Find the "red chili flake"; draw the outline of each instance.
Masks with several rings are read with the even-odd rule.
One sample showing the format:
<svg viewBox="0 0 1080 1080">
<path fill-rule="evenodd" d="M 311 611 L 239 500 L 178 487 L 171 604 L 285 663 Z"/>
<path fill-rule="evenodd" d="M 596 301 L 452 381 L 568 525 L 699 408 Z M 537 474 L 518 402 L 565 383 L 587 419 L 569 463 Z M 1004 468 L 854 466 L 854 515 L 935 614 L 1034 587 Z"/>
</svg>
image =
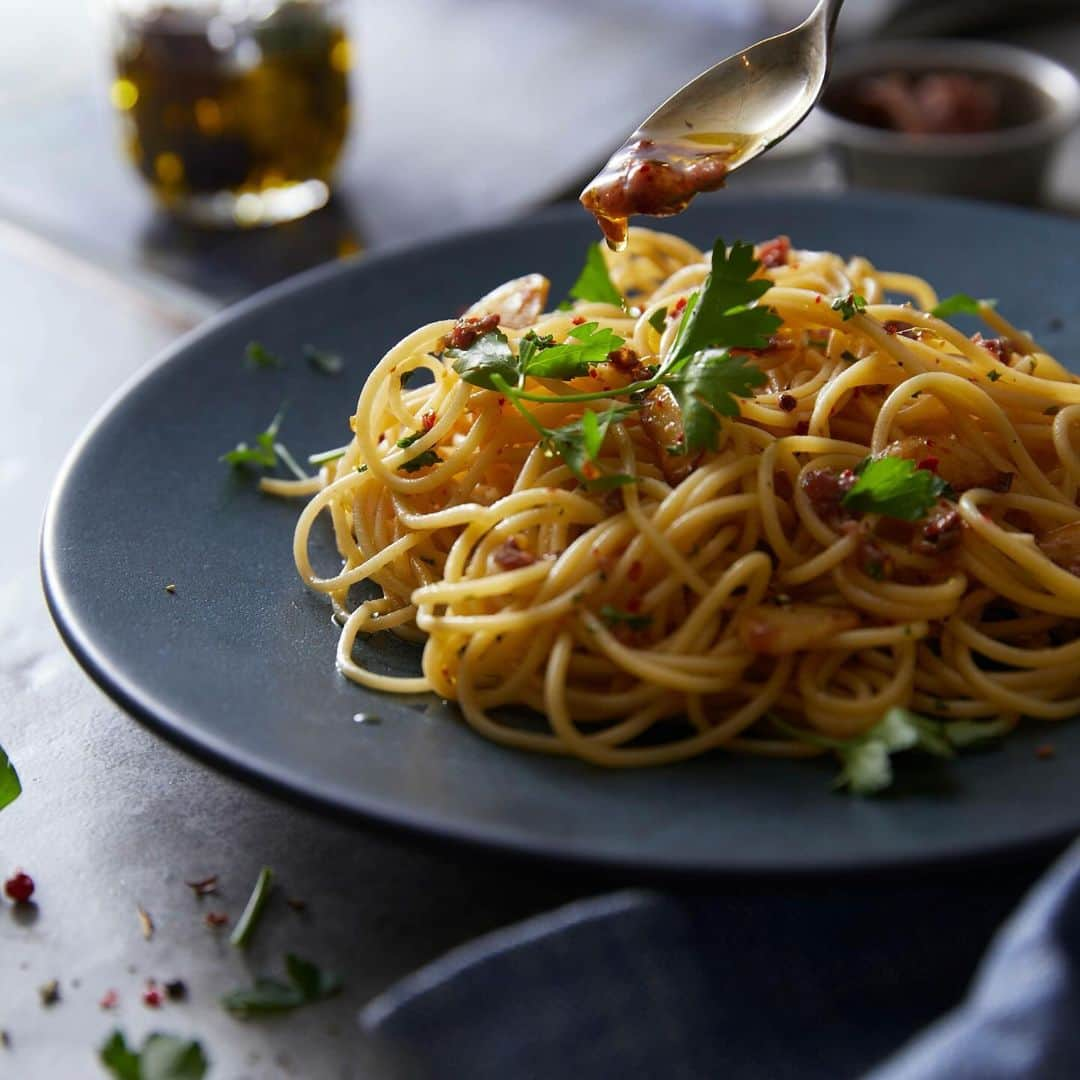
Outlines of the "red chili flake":
<svg viewBox="0 0 1080 1080">
<path fill-rule="evenodd" d="M 116 1007 L 119 1001 L 119 995 L 115 989 L 109 989 L 103 995 L 99 1002 L 99 1007 L 103 1010 L 110 1010 Z"/>
<path fill-rule="evenodd" d="M 215 929 L 228 925 L 229 917 L 225 912 L 208 912 L 204 918 L 204 923 L 208 928 Z"/>
<path fill-rule="evenodd" d="M 593 379 L 599 378 L 598 372 L 595 367 L 590 367 L 588 370 L 588 376 Z"/>
<path fill-rule="evenodd" d="M 631 564 L 628 571 L 628 578 L 632 581 L 636 581 L 640 579 L 643 571 L 643 564 L 638 560 L 634 560 Z"/>
<path fill-rule="evenodd" d="M 797 407 L 798 403 L 796 398 L 792 395 L 788 393 L 782 393 L 778 399 L 778 405 L 781 410 L 785 412 L 793 412 Z"/>
<path fill-rule="evenodd" d="M 668 320 L 672 319 L 679 315 L 685 307 L 687 302 L 685 297 L 681 297 L 668 311 Z"/>
<path fill-rule="evenodd" d="M 142 994 L 142 1000 L 144 1005 L 150 1008 L 159 1008 L 162 1004 L 164 999 L 162 993 L 153 981 L 149 981 Z"/>
<path fill-rule="evenodd" d="M 500 396 L 497 403 L 500 407 L 504 405 L 506 400 L 504 396 Z"/>
<path fill-rule="evenodd" d="M 29 902 L 35 890 L 34 880 L 27 874 L 21 870 L 17 870 L 12 877 L 7 880 L 4 885 L 4 892 L 15 904 L 24 904 Z"/>
<path fill-rule="evenodd" d="M 939 459 L 935 456 L 927 456 L 917 462 L 916 468 L 919 470 L 926 470 L 936 473 L 940 464 Z"/>
<path fill-rule="evenodd" d="M 422 430 L 426 432 L 430 431 L 437 421 L 437 413 L 429 411 L 422 416 Z"/>
<path fill-rule="evenodd" d="M 1046 743 L 1038 745 L 1035 750 L 1036 757 L 1043 760 L 1051 759 L 1056 756 L 1056 748 L 1051 744 Z"/>
<path fill-rule="evenodd" d="M 185 884 L 194 891 L 195 895 L 199 897 L 216 893 L 217 891 L 218 875 L 212 875 L 203 879 L 191 881 L 186 881 Z"/>
<path fill-rule="evenodd" d="M 815 304 L 819 304 L 822 302 L 822 298 L 820 295 L 816 295 L 815 298 Z"/>
<path fill-rule="evenodd" d="M 587 321 L 585 317 L 580 315 L 578 316 L 574 316 L 571 320 L 573 324 L 578 326 L 582 325 Z"/>
</svg>

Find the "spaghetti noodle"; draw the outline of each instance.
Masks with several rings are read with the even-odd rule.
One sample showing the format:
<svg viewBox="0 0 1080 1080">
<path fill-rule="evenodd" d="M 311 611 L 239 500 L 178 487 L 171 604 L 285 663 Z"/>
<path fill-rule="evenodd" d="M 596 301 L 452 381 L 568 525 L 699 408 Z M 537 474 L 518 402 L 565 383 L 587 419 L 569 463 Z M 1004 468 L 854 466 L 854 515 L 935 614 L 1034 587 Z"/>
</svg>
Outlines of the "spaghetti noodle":
<svg viewBox="0 0 1080 1080">
<path fill-rule="evenodd" d="M 994 338 L 968 337 L 932 311 L 940 301 L 929 284 L 912 275 L 880 272 L 865 259 L 790 249 L 784 237 L 758 247 L 754 274 L 769 290 L 754 304 L 778 315 L 776 331 L 759 348 L 723 350 L 762 373 L 729 416 L 716 415 L 714 445 L 694 451 L 676 397 L 655 381 L 684 331 L 685 313 L 709 285 L 710 264 L 704 253 L 673 235 L 633 228 L 626 252 L 602 254 L 623 304 L 588 299 L 543 315 L 548 284 L 536 274 L 494 291 L 462 318 L 420 327 L 391 349 L 368 376 L 351 419 L 352 441 L 309 482 L 263 481 L 277 493 L 313 494 L 295 529 L 295 560 L 304 583 L 329 597 L 342 624 L 337 665 L 349 679 L 382 692 L 434 692 L 457 702 L 470 726 L 487 738 L 521 749 L 577 756 L 603 766 L 643 766 L 678 761 L 715 749 L 770 756 L 808 755 L 867 734 L 896 706 L 939 720 L 1007 729 L 1024 717 L 1056 721 L 1080 713 L 1080 440 L 1080 381 L 987 303 L 970 301 Z M 509 353 L 572 342 L 584 322 L 593 334 L 607 330 L 622 343 L 579 377 L 469 382 L 460 358 L 504 340 Z M 932 495 L 920 514 L 891 514 L 855 499 L 868 462 L 898 458 L 901 480 L 922 479 Z M 357 636 L 386 631 L 423 644 L 422 675 L 398 677 L 377 673 L 353 658 Z M 343 566 L 324 578 L 309 560 L 310 531 L 328 513 Z M 594 452 L 574 455 L 551 432 L 579 435 Z M 351 591 L 365 581 L 380 595 L 353 601 Z"/>
</svg>

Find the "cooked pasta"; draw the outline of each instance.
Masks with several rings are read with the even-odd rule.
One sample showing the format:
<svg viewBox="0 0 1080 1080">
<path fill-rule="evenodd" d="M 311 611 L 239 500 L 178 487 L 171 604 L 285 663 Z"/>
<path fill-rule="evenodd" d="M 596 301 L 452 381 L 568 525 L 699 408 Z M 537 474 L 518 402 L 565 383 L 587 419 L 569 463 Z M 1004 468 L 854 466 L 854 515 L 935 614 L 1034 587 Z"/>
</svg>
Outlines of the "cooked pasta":
<svg viewBox="0 0 1080 1080">
<path fill-rule="evenodd" d="M 758 246 L 751 281 L 766 280 L 767 292 L 739 309 L 775 317 L 765 342 L 712 350 L 713 370 L 745 382 L 714 401 L 663 375 L 686 332 L 687 308 L 701 312 L 710 283 L 709 256 L 676 236 L 634 228 L 624 253 L 596 252 L 619 296 L 546 312 L 548 282 L 535 274 L 494 290 L 462 317 L 419 327 L 386 353 L 366 380 L 351 418 L 352 441 L 307 484 L 264 480 L 277 493 L 312 494 L 295 530 L 295 560 L 305 585 L 328 597 L 342 625 L 336 665 L 348 679 L 383 692 L 433 692 L 455 702 L 477 733 L 514 748 L 573 755 L 604 766 L 656 766 L 716 750 L 772 756 L 809 755 L 868 734 L 897 706 L 929 718 L 1005 730 L 1023 719 L 1059 721 L 1080 713 L 1080 381 L 987 302 L 957 301 L 982 317 L 987 337 L 968 336 L 932 311 L 940 302 L 930 283 L 910 274 L 879 271 L 865 258 L 791 249 L 783 237 Z M 572 376 L 469 377 L 469 361 L 489 346 L 520 367 L 525 353 L 590 342 L 619 344 Z M 355 658 L 357 637 L 385 631 L 422 644 L 422 671 L 409 678 L 378 673 Z M 343 565 L 322 577 L 308 555 L 312 529 L 327 514 Z"/>
</svg>

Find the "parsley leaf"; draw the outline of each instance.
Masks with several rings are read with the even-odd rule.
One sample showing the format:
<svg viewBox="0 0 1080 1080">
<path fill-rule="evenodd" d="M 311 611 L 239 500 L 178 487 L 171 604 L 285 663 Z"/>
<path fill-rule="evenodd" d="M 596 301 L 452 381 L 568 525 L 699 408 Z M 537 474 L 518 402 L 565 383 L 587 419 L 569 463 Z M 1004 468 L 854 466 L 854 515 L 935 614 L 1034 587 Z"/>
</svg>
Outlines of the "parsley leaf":
<svg viewBox="0 0 1080 1080">
<path fill-rule="evenodd" d="M 536 353 L 542 350 L 554 347 L 557 344 L 553 335 L 538 335 L 530 329 L 521 339 L 519 343 L 518 362 L 523 369 L 532 361 Z"/>
<path fill-rule="evenodd" d="M 408 448 L 420 439 L 427 433 L 421 430 L 412 433 L 397 440 L 396 445 L 399 448 Z"/>
<path fill-rule="evenodd" d="M 734 397 L 753 397 L 753 388 L 766 382 L 766 375 L 744 356 L 731 355 L 725 350 L 706 349 L 693 355 L 681 370 L 665 377 L 664 381 L 676 398 L 682 415 L 686 449 L 692 451 L 715 448 L 719 426 L 717 415 L 738 416 L 740 409 Z"/>
<path fill-rule="evenodd" d="M 624 341 L 609 328 L 600 328 L 598 323 L 590 322 L 573 328 L 567 335 L 577 343 L 568 342 L 557 345 L 534 347 L 523 360 L 519 354 L 519 361 L 524 374 L 542 378 L 569 379 L 586 375 L 591 366 L 605 362 L 609 353 L 623 345 Z"/>
<path fill-rule="evenodd" d="M 545 429 L 545 442 L 552 451 L 559 454 L 579 481 L 595 489 L 609 488 L 633 482 L 633 478 L 625 474 L 604 474 L 592 463 L 598 458 L 600 450 L 610 424 L 621 421 L 638 410 L 637 405 L 611 406 L 599 414 L 587 409 L 581 419 L 554 429 Z"/>
<path fill-rule="evenodd" d="M 605 603 L 601 608 L 599 613 L 601 618 L 610 625 L 623 624 L 632 629 L 646 629 L 652 622 L 652 616 L 645 614 L 628 612 Z"/>
<path fill-rule="evenodd" d="M 844 321 L 850 320 L 857 314 L 864 313 L 868 302 L 862 295 L 852 292 L 844 296 L 836 297 L 830 306 L 834 310 L 840 312 Z"/>
<path fill-rule="evenodd" d="M 569 296 L 574 299 L 594 302 L 609 303 L 621 307 L 625 307 L 625 300 L 611 280 L 606 261 L 599 243 L 593 243 L 587 249 L 585 263 L 577 279 L 569 291 Z M 559 306 L 563 310 L 572 306 L 568 300 Z"/>
<path fill-rule="evenodd" d="M 230 1013 L 241 1018 L 288 1011 L 332 997 L 342 989 L 342 980 L 338 975 L 324 972 L 314 964 L 289 953 L 285 960 L 288 982 L 264 976 L 257 977 L 252 987 L 237 989 L 223 996 L 220 1002 Z"/>
<path fill-rule="evenodd" d="M 979 300 L 965 293 L 957 293 L 942 300 L 930 310 L 929 314 L 938 318 L 946 318 L 955 314 L 966 314 L 979 315 L 981 306 L 996 306 L 997 301 L 992 299 Z"/>
<path fill-rule="evenodd" d="M 905 521 L 916 521 L 924 517 L 927 513 L 947 491 L 947 485 L 939 476 L 927 469 L 917 469 L 914 462 L 908 459 L 895 457 L 883 457 L 875 459 L 865 459 L 856 470 L 858 477 L 855 483 L 842 499 L 843 506 L 859 512 L 875 513 Z"/>
<path fill-rule="evenodd" d="M 399 466 L 399 470 L 411 473 L 423 468 L 441 463 L 441 459 L 433 449 L 428 449 Z"/>
<path fill-rule="evenodd" d="M 492 380 L 492 375 L 499 375 L 508 385 L 517 386 L 522 378 L 519 358 L 515 356 L 504 333 L 496 330 L 482 335 L 465 350 L 447 349 L 443 355 L 453 360 L 453 369 L 465 382 L 492 390 L 499 390 Z"/>
<path fill-rule="evenodd" d="M 270 868 L 263 866 L 260 871 L 253 890 L 230 938 L 231 945 L 237 948 L 246 947 L 258 923 L 272 888 L 274 874 Z"/>
<path fill-rule="evenodd" d="M 749 306 L 770 289 L 773 283 L 764 278 L 750 280 L 760 264 L 754 257 L 752 245 L 739 241 L 734 244 L 729 254 L 722 239 L 718 239 L 713 248 L 711 270 L 700 293 L 690 294 L 669 359 L 671 366 L 708 347 L 729 346 L 748 348 L 767 347 L 769 337 L 781 326 L 783 320 L 768 308 Z"/>
<path fill-rule="evenodd" d="M 0 809 L 15 801 L 21 793 L 21 785 L 16 769 L 1 746 L 0 749 Z"/>
<path fill-rule="evenodd" d="M 986 376 L 990 382 L 994 382 L 998 381 L 1001 377 L 1001 373 L 996 370 L 992 369 L 986 372 Z"/>
<path fill-rule="evenodd" d="M 659 308 L 650 315 L 648 322 L 658 334 L 663 334 L 666 327 L 668 308 L 666 307 Z"/>
<path fill-rule="evenodd" d="M 245 352 L 246 360 L 252 367 L 261 368 L 281 368 L 285 366 L 283 361 L 260 342 L 251 340 L 246 347 Z"/>
<path fill-rule="evenodd" d="M 155 1033 L 148 1036 L 139 1051 L 129 1048 L 122 1032 L 116 1029 L 100 1050 L 99 1059 L 116 1080 L 202 1080 L 208 1070 L 208 1062 L 199 1043 L 164 1034 Z"/>
<path fill-rule="evenodd" d="M 274 468 L 278 459 L 277 438 L 286 408 L 284 403 L 265 430 L 254 437 L 255 446 L 250 446 L 245 442 L 238 443 L 236 448 L 221 456 L 220 460 L 234 467 Z"/>
<path fill-rule="evenodd" d="M 343 371 L 344 363 L 340 355 L 320 349 L 311 345 L 305 345 L 303 351 L 304 357 L 313 369 L 325 375 L 337 375 Z"/>
</svg>

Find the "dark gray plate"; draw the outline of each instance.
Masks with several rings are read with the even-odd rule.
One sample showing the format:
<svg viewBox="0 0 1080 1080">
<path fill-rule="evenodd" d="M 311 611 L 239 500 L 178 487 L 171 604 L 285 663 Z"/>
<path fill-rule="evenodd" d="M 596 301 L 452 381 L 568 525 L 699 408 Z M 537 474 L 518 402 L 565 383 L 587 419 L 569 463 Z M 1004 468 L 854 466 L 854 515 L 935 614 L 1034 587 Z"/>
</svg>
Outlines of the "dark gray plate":
<svg viewBox="0 0 1080 1080">
<path fill-rule="evenodd" d="M 125 708 L 167 738 L 231 772 L 341 815 L 534 855 L 635 869 L 732 873 L 838 871 L 949 861 L 1060 842 L 1080 827 L 1080 725 L 1033 726 L 998 750 L 966 757 L 946 768 L 909 761 L 895 795 L 867 801 L 829 793 L 830 764 L 748 760 L 720 755 L 670 768 L 622 773 L 512 752 L 482 741 L 439 702 L 378 696 L 346 682 L 333 670 L 334 630 L 326 602 L 304 590 L 295 573 L 289 548 L 298 505 L 264 497 L 217 462 L 220 453 L 262 429 L 285 398 L 292 403 L 281 435 L 296 453 L 341 445 L 362 379 L 383 351 L 416 325 L 451 314 L 506 278 L 537 269 L 551 276 L 558 296 L 570 285 L 594 231 L 584 213 L 568 208 L 529 221 L 411 251 L 311 272 L 232 310 L 176 345 L 116 396 L 74 448 L 58 481 L 44 524 L 43 569 L 49 603 L 63 637 L 90 675 Z M 754 240 L 787 231 L 798 246 L 865 254 L 881 266 L 925 274 L 941 291 L 1000 297 L 1003 308 L 1063 358 L 1080 356 L 1080 226 L 1060 219 L 960 202 L 870 196 L 742 198 L 725 193 L 668 225 L 707 247 L 717 235 Z M 377 639 L 363 646 L 368 662 L 389 671 L 414 671 L 417 653 L 398 643 Z M 347 356 L 345 377 L 318 376 L 299 357 L 308 342 Z M 290 361 L 286 371 L 249 370 L 243 362 L 244 346 L 254 338 Z M 1037 760 L 1034 745 L 1051 739 L 1058 750 L 1054 760 Z M 378 726 L 353 722 L 358 712 L 378 714 Z M 333 565 L 328 535 L 322 560 Z"/>
</svg>

